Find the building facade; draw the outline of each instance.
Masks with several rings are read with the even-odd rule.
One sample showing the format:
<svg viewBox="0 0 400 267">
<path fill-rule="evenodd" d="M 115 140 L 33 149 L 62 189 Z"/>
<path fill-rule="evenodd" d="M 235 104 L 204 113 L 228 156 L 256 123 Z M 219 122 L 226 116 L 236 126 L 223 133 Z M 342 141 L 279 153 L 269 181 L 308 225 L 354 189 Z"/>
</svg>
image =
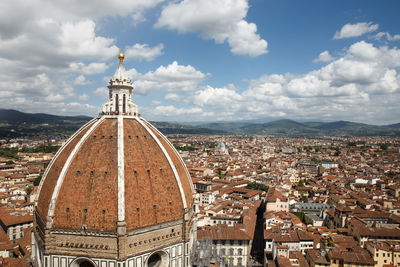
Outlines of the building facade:
<svg viewBox="0 0 400 267">
<path fill-rule="evenodd" d="M 18 240 L 24 237 L 24 230 L 30 227 L 32 227 L 33 223 L 32 218 L 29 214 L 20 212 L 1 212 L 0 215 L 0 224 L 1 228 L 0 230 L 3 230 L 6 235 L 10 241 L 15 243 Z"/>
<path fill-rule="evenodd" d="M 198 266 L 209 266 L 217 264 L 224 267 L 233 266 L 241 267 L 242 266 L 248 266 L 252 243 L 252 238 L 244 231 L 234 227 L 228 227 L 225 225 L 217 225 L 199 230 L 194 262 Z"/>
</svg>

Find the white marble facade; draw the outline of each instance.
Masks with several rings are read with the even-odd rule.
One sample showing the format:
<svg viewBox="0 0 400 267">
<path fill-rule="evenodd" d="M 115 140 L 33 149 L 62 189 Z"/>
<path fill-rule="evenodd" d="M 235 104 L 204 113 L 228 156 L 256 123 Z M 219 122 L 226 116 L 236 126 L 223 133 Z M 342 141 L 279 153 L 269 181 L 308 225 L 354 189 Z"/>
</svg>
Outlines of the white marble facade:
<svg viewBox="0 0 400 267">
<path fill-rule="evenodd" d="M 103 267 L 149 267 L 153 266 L 162 267 L 186 267 L 191 266 L 189 243 L 180 243 L 176 244 L 139 255 L 135 256 L 123 261 L 120 261 L 113 259 L 91 258 L 79 256 L 57 255 L 47 255 L 38 260 L 39 266 L 48 267 L 76 267 L 83 266 L 82 263 L 87 262 L 84 266 Z M 31 253 L 40 255 L 40 251 L 36 249 Z M 149 262 L 152 256 L 154 260 L 153 263 Z"/>
</svg>

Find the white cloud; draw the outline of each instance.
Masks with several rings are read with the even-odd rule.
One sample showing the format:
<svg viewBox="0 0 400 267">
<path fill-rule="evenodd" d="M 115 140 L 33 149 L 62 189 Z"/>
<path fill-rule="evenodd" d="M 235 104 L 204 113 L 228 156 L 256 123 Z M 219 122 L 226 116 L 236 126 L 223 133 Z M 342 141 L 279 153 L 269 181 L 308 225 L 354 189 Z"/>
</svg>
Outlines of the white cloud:
<svg viewBox="0 0 400 267">
<path fill-rule="evenodd" d="M 386 33 L 386 38 L 390 41 L 395 41 L 400 40 L 400 34 L 391 35 L 388 33 Z"/>
<path fill-rule="evenodd" d="M 84 93 L 84 94 L 79 95 L 78 99 L 82 101 L 86 101 L 90 98 L 89 97 L 88 95 Z"/>
<path fill-rule="evenodd" d="M 189 108 L 177 108 L 174 106 L 171 105 L 167 106 L 157 106 L 154 111 L 154 113 L 159 115 L 162 116 L 168 116 L 166 117 L 173 116 L 185 115 L 194 114 L 200 114 L 202 113 L 202 109 L 197 107 Z"/>
<path fill-rule="evenodd" d="M 157 100 L 153 100 L 151 104 L 154 105 L 161 105 L 162 102 Z"/>
<path fill-rule="evenodd" d="M 242 20 L 237 23 L 235 28 L 228 38 L 228 42 L 231 48 L 231 53 L 239 55 L 248 55 L 252 57 L 260 56 L 261 55 L 267 53 L 267 42 L 259 37 L 258 33 L 256 35 L 257 30 L 257 26 L 253 23 L 249 23 L 243 20 Z"/>
<path fill-rule="evenodd" d="M 59 0 L 55 1 L 41 0 L 30 2 L 23 0 L 15 0 L 11 1 L 0 1 L 0 37 L 2 41 L 0 45 L 0 58 L 16 60 L 21 63 L 20 69 L 24 67 L 32 71 L 32 66 L 36 69 L 43 67 L 49 70 L 56 68 L 65 67 L 74 62 L 88 59 L 106 60 L 115 55 L 118 51 L 113 38 L 100 36 L 96 33 L 96 22 L 101 18 L 113 16 L 131 16 L 142 13 L 147 9 L 155 6 L 164 0 L 121 0 L 113 1 L 101 0 L 97 1 L 91 0 L 84 1 L 76 0 Z M 104 66 L 97 66 L 104 70 Z"/>
<path fill-rule="evenodd" d="M 93 62 L 87 65 L 84 65 L 86 64 L 79 62 L 81 63 L 72 62 L 74 63 L 70 63 L 69 67 L 66 72 L 81 73 L 88 75 L 104 73 L 108 68 L 107 64 L 103 63 Z"/>
<path fill-rule="evenodd" d="M 244 20 L 247 14 L 248 8 L 248 0 L 186 0 L 179 2 L 173 2 L 164 7 L 160 17 L 155 26 L 159 28 L 163 27 L 183 33 L 194 32 L 200 32 L 201 36 L 206 39 L 214 39 L 216 43 L 223 43 L 226 39 L 230 46 L 232 53 L 240 55 L 248 55 L 254 57 L 267 53 L 267 42 L 261 38 L 257 33 L 257 26 Z"/>
<path fill-rule="evenodd" d="M 29 97 L 25 96 L 19 96 L 17 97 L 13 96 L 6 101 L 11 101 L 7 106 L 7 108 L 15 109 L 26 112 L 39 113 L 37 112 L 44 113 L 62 115 L 83 115 L 92 114 L 94 115 L 98 113 L 100 109 L 98 106 L 94 106 L 87 104 L 83 104 L 76 102 L 65 102 L 64 97 L 58 94 L 53 95 L 49 95 L 44 98 L 38 99 L 37 98 L 33 99 Z M 0 105 L 4 106 L 5 99 L 0 99 Z"/>
<path fill-rule="evenodd" d="M 136 69 L 132 68 L 133 69 L 126 70 L 126 72 L 128 76 L 129 77 L 133 80 L 139 79 L 140 78 L 142 74 L 137 72 Z M 105 82 L 108 82 L 109 78 L 107 78 L 106 77 Z"/>
<path fill-rule="evenodd" d="M 319 54 L 318 58 L 317 58 L 312 61 L 316 63 L 319 62 L 329 62 L 334 60 L 335 58 L 331 56 L 329 52 L 328 51 L 324 51 Z"/>
<path fill-rule="evenodd" d="M 104 73 L 108 67 L 106 62 L 115 56 L 119 52 L 113 36 L 99 34 L 99 29 L 108 18 L 120 16 L 135 19 L 143 17 L 147 9 L 154 7 L 164 0 L 118 0 L 114 1 L 102 0 L 89 0 L 85 1 L 75 0 L 59 0 L 55 1 L 41 0 L 31 1 L 19 0 L 7 1 L 0 1 L 0 95 L 9 95 L 1 103 L 3 107 L 10 107 L 18 99 L 22 100 L 29 96 L 30 109 L 33 110 L 34 102 L 45 111 L 44 102 L 63 101 L 67 108 L 68 101 L 79 102 L 79 94 L 73 93 L 73 88 L 75 76 L 70 74 L 77 74 L 90 75 Z M 87 83 L 81 76 L 75 80 L 76 84 L 83 84 Z M 5 94 L 9 89 L 12 84 L 14 89 L 11 93 Z M 90 110 L 81 105 L 82 110 Z M 39 80 L 44 77 L 48 80 Z M 41 82 L 42 86 L 38 86 Z"/>
<path fill-rule="evenodd" d="M 0 44 L 0 58 L 7 59 L 18 63 L 20 71 L 25 71 L 34 72 L 40 69 L 47 72 L 63 70 L 67 69 L 71 63 L 75 63 L 77 59 L 82 60 L 88 59 L 105 60 L 109 59 L 115 55 L 118 51 L 113 39 L 95 35 L 95 25 L 93 21 L 88 19 L 81 20 L 74 22 L 59 22 L 49 19 L 44 22 L 40 18 L 31 22 L 27 25 L 25 30 L 13 38 L 3 40 Z"/>
<path fill-rule="evenodd" d="M 398 107 L 396 103 L 400 101 L 400 76 L 397 69 L 400 65 L 400 49 L 385 46 L 377 47 L 362 40 L 350 46 L 343 56 L 331 62 L 320 68 L 302 75 L 281 75 L 275 74 L 262 76 L 258 79 L 250 81 L 247 89 L 241 92 L 232 85 L 221 88 L 214 88 L 210 86 L 197 90 L 190 100 L 196 106 L 201 107 L 204 112 L 216 112 L 219 119 L 230 120 L 283 117 L 294 119 L 309 120 L 330 120 L 349 119 L 349 113 L 352 121 L 371 122 L 379 124 L 398 121 Z"/>
<path fill-rule="evenodd" d="M 161 66 L 154 71 L 150 71 L 144 74 L 140 74 L 135 71 L 137 70 L 129 70 L 128 74 L 136 76 L 135 77 L 134 85 L 135 89 L 135 93 L 139 94 L 144 95 L 148 94 L 151 90 L 163 89 L 169 91 L 191 91 L 197 89 L 198 84 L 204 80 L 207 75 L 197 70 L 190 65 L 185 66 L 183 65 L 179 65 L 177 61 L 175 61 L 166 67 L 165 66 Z"/>
<path fill-rule="evenodd" d="M 202 107 L 207 105 L 208 106 L 219 109 L 221 108 L 230 107 L 233 105 L 237 105 L 240 101 L 242 97 L 240 94 L 238 94 L 232 86 L 221 88 L 214 88 L 208 85 L 205 89 L 197 91 L 193 99 L 193 103 L 197 105 Z"/>
<path fill-rule="evenodd" d="M 114 39 L 96 36 L 95 31 L 95 23 L 91 20 L 87 19 L 73 23 L 68 22 L 61 25 L 61 32 L 59 36 L 59 40 L 61 44 L 60 53 L 77 57 L 82 57 L 105 60 L 109 59 L 117 54 L 118 49 L 114 44 Z"/>
<path fill-rule="evenodd" d="M 85 85 L 90 84 L 90 82 L 86 80 L 85 76 L 84 75 L 80 75 L 74 80 L 74 84 L 77 85 Z"/>
<path fill-rule="evenodd" d="M 105 87 L 98 87 L 97 89 L 92 92 L 95 95 L 102 98 L 107 99 L 109 94 L 109 89 Z"/>
<path fill-rule="evenodd" d="M 166 100 L 169 100 L 177 102 L 177 101 L 181 101 L 183 97 L 184 96 L 173 93 L 168 93 L 170 94 L 166 94 L 165 97 Z"/>
<path fill-rule="evenodd" d="M 73 20 L 77 18 L 88 17 L 96 19 L 104 17 L 119 16 L 129 16 L 133 18 L 138 18 L 148 9 L 154 7 L 165 0 L 137 0 L 133 1 L 129 0 L 117 0 L 113 1 L 103 0 L 88 0 L 84 1 L 76 0 L 61 0 L 53 1 L 39 0 L 34 3 L 39 6 L 43 14 L 51 15 L 54 17 L 60 17 L 66 20 Z M 134 22 L 138 22 L 135 19 Z"/>
<path fill-rule="evenodd" d="M 65 96 L 64 96 L 60 94 L 51 94 L 49 95 L 48 95 L 43 99 L 47 102 L 57 102 L 65 100 Z"/>
<path fill-rule="evenodd" d="M 94 115 L 100 111 L 100 107 L 91 105 L 90 104 L 74 102 L 69 102 L 71 103 L 63 103 L 63 104 L 59 106 L 59 110 L 60 114 L 79 115 L 92 114 Z"/>
<path fill-rule="evenodd" d="M 347 24 L 342 27 L 341 30 L 336 32 L 333 38 L 334 39 L 341 39 L 355 37 L 361 36 L 361 35 L 372 32 L 377 30 L 379 26 L 378 24 L 372 24 L 372 22 L 358 22 L 360 23 L 352 24 Z"/>
<path fill-rule="evenodd" d="M 128 60 L 132 59 L 136 60 L 140 60 L 151 61 L 155 59 L 158 56 L 162 55 L 164 46 L 163 44 L 160 44 L 154 47 L 149 47 L 148 44 L 135 44 L 135 45 L 127 47 L 126 52 L 126 56 Z"/>
<path fill-rule="evenodd" d="M 390 33 L 386 32 L 380 32 L 375 35 L 375 38 L 379 40 L 385 38 L 389 41 L 395 41 L 400 40 L 400 34 L 391 35 Z"/>
<path fill-rule="evenodd" d="M 371 61 L 376 59 L 377 60 L 380 53 L 379 49 L 373 46 L 373 44 L 365 42 L 366 41 L 361 41 L 354 44 L 349 48 L 348 52 L 348 56 L 353 59 L 353 58 L 360 61 L 364 61 L 371 62 Z"/>
<path fill-rule="evenodd" d="M 271 96 L 278 96 L 284 94 L 283 89 L 286 83 L 286 78 L 282 75 L 273 74 L 268 76 L 267 75 L 263 76 L 259 79 L 250 81 L 249 87 L 247 89 L 243 94 L 243 96 L 250 100 L 256 100 L 254 101 L 263 100 L 267 100 L 271 98 Z"/>
</svg>

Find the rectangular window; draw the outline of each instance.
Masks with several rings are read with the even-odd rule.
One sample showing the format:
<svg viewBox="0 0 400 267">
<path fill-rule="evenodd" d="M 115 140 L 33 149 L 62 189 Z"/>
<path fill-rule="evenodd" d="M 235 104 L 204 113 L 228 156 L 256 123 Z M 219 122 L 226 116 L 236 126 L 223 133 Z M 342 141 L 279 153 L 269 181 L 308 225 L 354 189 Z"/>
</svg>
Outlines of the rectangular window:
<svg viewBox="0 0 400 267">
<path fill-rule="evenodd" d="M 123 98 L 123 113 L 126 113 L 126 96 L 124 93 Z"/>
<path fill-rule="evenodd" d="M 115 97 L 116 112 L 118 113 L 119 111 L 119 98 L 117 93 Z"/>
</svg>

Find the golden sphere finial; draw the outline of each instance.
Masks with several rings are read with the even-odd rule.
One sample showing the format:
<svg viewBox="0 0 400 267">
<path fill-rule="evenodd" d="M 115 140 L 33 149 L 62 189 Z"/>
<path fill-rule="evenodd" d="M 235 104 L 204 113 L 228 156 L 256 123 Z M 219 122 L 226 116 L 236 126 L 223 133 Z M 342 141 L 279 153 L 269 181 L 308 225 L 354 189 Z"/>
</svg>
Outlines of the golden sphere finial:
<svg viewBox="0 0 400 267">
<path fill-rule="evenodd" d="M 118 57 L 121 63 L 122 61 L 123 63 L 124 57 L 125 57 L 123 53 L 123 49 L 120 49 L 120 53 L 119 53 Z"/>
</svg>

